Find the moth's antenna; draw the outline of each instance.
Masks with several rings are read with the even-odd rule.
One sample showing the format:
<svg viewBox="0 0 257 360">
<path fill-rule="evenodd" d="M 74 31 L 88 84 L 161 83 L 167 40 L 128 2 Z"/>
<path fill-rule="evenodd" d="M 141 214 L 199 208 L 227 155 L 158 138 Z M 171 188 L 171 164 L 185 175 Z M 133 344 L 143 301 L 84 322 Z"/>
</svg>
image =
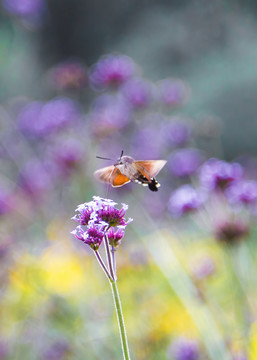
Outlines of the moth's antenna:
<svg viewBox="0 0 257 360">
<path fill-rule="evenodd" d="M 112 159 L 98 156 L 95 157 L 97 158 L 107 160 L 115 161 Z"/>
<path fill-rule="evenodd" d="M 123 155 L 124 151 L 122 149 L 120 157 L 120 160 Z"/>
</svg>

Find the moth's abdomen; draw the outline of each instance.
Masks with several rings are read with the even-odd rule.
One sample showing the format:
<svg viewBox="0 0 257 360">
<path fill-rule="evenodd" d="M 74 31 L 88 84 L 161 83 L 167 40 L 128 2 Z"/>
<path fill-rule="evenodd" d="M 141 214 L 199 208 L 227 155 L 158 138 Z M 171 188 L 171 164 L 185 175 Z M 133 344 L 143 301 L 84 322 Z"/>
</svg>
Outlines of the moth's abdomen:
<svg viewBox="0 0 257 360">
<path fill-rule="evenodd" d="M 158 191 L 158 187 L 160 187 L 160 185 L 155 178 L 152 178 L 150 183 L 148 183 L 148 186 L 151 191 Z"/>
<path fill-rule="evenodd" d="M 135 182 L 139 182 L 138 183 L 143 185 L 144 186 L 148 186 L 151 191 L 158 191 L 158 187 L 160 187 L 160 185 L 155 178 L 151 178 L 150 182 L 144 175 L 140 174 L 135 180 Z"/>
</svg>

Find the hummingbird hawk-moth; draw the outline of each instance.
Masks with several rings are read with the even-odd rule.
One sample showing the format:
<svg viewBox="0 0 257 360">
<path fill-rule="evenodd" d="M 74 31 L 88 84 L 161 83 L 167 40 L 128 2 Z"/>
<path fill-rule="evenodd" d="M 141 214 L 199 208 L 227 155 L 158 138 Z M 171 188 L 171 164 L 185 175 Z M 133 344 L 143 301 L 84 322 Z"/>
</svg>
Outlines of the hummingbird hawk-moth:
<svg viewBox="0 0 257 360">
<path fill-rule="evenodd" d="M 132 157 L 123 155 L 123 150 L 121 156 L 114 165 L 103 168 L 95 171 L 94 175 L 99 181 L 110 184 L 114 187 L 120 187 L 126 184 L 126 183 L 133 182 L 141 184 L 144 186 L 148 186 L 151 191 L 158 191 L 158 188 L 160 185 L 155 178 L 162 168 L 163 168 L 167 161 L 165 160 L 134 160 Z"/>
</svg>

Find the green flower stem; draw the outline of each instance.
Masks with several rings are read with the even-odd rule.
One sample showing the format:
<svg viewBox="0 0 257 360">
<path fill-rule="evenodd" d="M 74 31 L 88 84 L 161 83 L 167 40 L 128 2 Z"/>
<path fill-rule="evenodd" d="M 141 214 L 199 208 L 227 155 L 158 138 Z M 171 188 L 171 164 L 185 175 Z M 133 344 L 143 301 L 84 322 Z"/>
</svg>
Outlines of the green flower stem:
<svg viewBox="0 0 257 360">
<path fill-rule="evenodd" d="M 118 321 L 120 334 L 121 341 L 123 353 L 123 359 L 126 360 L 130 360 L 129 350 L 128 345 L 125 327 L 122 311 L 118 290 L 116 281 L 114 281 L 110 280 L 115 306 Z"/>
</svg>

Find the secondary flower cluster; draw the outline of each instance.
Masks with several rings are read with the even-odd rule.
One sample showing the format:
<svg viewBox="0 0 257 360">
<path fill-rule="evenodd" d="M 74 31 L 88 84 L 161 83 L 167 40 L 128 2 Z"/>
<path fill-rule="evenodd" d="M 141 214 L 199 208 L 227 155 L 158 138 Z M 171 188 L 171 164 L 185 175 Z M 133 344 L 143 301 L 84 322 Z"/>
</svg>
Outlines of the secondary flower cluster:
<svg viewBox="0 0 257 360">
<path fill-rule="evenodd" d="M 71 232 L 78 239 L 89 245 L 92 249 L 97 251 L 102 242 L 104 237 L 107 236 L 109 240 L 109 244 L 114 247 L 118 247 L 124 235 L 124 230 L 128 223 L 132 221 L 130 217 L 126 222 L 125 217 L 126 211 L 128 207 L 126 204 L 122 204 L 122 208 L 118 210 L 115 206 L 116 204 L 113 200 L 101 198 L 97 196 L 93 196 L 93 200 L 85 203 L 78 206 L 76 210 L 78 213 L 72 218 L 79 223 L 75 230 Z M 116 227 L 116 232 L 114 229 Z"/>
<path fill-rule="evenodd" d="M 190 175 L 197 170 L 196 183 L 200 184 L 196 189 L 190 185 L 182 185 L 171 194 L 168 206 L 170 213 L 175 217 L 179 217 L 186 213 L 199 209 L 208 198 L 214 193 L 221 194 L 222 192 L 229 205 L 238 206 L 246 205 L 250 209 L 257 205 L 257 182 L 254 180 L 248 180 L 242 166 L 238 163 L 233 162 L 231 163 L 213 158 L 209 159 L 199 167 L 200 163 L 195 161 L 196 156 L 187 156 L 187 152 L 191 149 L 182 149 L 177 152 L 179 156 L 175 153 L 170 157 L 171 162 L 167 165 L 172 169 L 174 175 L 179 176 L 184 175 Z M 195 171 L 190 171 L 191 168 Z"/>
</svg>

